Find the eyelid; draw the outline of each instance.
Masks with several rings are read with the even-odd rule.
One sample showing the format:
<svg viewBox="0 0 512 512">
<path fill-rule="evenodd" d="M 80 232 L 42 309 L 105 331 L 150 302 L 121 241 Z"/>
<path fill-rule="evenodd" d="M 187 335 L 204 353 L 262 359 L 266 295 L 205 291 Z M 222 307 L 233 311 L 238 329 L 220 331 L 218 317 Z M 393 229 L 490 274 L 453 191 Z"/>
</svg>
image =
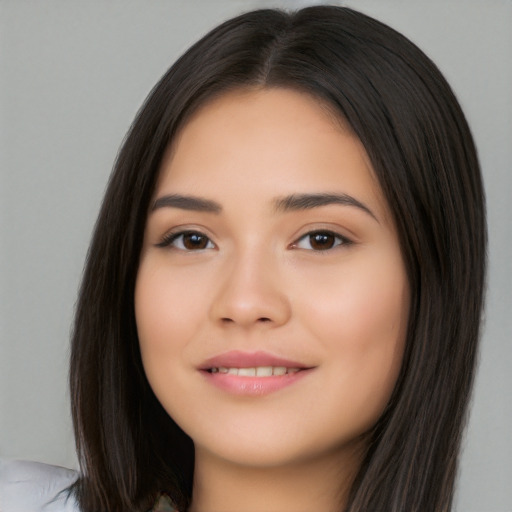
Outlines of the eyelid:
<svg viewBox="0 0 512 512">
<path fill-rule="evenodd" d="M 209 236 L 199 229 L 179 227 L 167 232 L 155 246 L 159 248 L 171 248 L 179 251 L 188 252 L 197 252 L 211 249 L 216 247 L 210 236 Z M 196 234 L 207 239 L 209 244 L 210 244 L 214 247 L 208 247 L 195 249 L 188 249 L 184 247 L 183 248 L 174 246 L 173 243 L 181 237 L 186 236 L 184 235 Z"/>
<path fill-rule="evenodd" d="M 204 231 L 201 227 L 183 226 L 183 225 L 174 228 L 164 234 L 158 242 L 153 245 L 158 248 L 166 248 L 173 249 L 184 252 L 198 252 L 206 250 L 210 250 L 217 247 L 211 236 Z M 327 227 L 318 226 L 305 232 L 296 238 L 294 242 L 290 244 L 289 248 L 305 250 L 315 252 L 327 252 L 339 247 L 345 247 L 355 244 L 354 240 L 341 233 L 337 230 Z M 337 240 L 332 247 L 321 248 L 305 247 L 299 247 L 300 242 L 316 234 L 320 234 L 332 236 Z M 203 248 L 195 248 L 177 247 L 173 242 L 188 234 L 196 234 L 207 239 L 207 246 Z"/>
<path fill-rule="evenodd" d="M 291 245 L 292 248 L 297 249 L 307 250 L 315 252 L 325 252 L 330 251 L 336 248 L 342 247 L 346 247 L 354 244 L 354 241 L 350 239 L 346 236 L 338 232 L 331 229 L 321 228 L 316 228 L 318 229 L 313 229 L 303 234 L 299 237 Z M 331 236 L 339 240 L 336 244 L 331 247 L 320 249 L 309 248 L 299 247 L 300 242 L 316 234 L 322 234 Z"/>
</svg>

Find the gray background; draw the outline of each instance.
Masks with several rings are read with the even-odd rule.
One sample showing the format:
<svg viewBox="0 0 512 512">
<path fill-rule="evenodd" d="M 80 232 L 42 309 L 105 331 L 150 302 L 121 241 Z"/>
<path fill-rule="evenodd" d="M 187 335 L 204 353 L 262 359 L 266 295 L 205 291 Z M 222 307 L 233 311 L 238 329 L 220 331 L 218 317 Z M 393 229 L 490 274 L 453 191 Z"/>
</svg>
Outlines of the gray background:
<svg viewBox="0 0 512 512">
<path fill-rule="evenodd" d="M 315 2 L 228 0 L 119 0 L 115 1 L 29 0 L 0 0 L 0 452 L 2 456 L 34 459 L 67 466 L 76 466 L 68 408 L 67 383 L 68 336 L 76 292 L 91 230 L 117 149 L 141 102 L 159 77 L 185 48 L 221 20 L 257 6 L 298 7 Z M 408 36 L 430 55 L 449 79 L 470 121 L 479 150 L 488 198 L 490 272 L 485 327 L 474 403 L 464 447 L 457 502 L 458 512 L 503 512 L 512 510 L 512 344 L 512 227 L 510 208 L 512 196 L 512 0 L 354 0 L 343 2 L 384 21 Z"/>
</svg>

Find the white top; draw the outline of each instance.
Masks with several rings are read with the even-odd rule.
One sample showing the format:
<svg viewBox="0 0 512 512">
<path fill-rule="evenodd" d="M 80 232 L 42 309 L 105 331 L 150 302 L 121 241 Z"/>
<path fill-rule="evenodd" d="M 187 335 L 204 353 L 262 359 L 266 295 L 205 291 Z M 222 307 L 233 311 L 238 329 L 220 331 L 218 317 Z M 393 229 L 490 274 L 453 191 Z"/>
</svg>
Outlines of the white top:
<svg viewBox="0 0 512 512">
<path fill-rule="evenodd" d="M 65 490 L 77 479 L 79 473 L 68 469 L 35 462 L 21 461 L 12 461 L 0 459 L 0 512 L 79 512 L 76 502 Z"/>
</svg>

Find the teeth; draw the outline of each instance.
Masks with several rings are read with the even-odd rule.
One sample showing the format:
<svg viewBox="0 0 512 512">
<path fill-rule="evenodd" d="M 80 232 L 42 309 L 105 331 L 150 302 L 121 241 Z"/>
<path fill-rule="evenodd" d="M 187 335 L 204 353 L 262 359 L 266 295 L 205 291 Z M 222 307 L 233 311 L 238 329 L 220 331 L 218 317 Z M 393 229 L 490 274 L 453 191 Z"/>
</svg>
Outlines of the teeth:
<svg viewBox="0 0 512 512">
<path fill-rule="evenodd" d="M 260 377 L 281 376 L 283 375 L 297 373 L 299 368 L 276 367 L 268 366 L 260 366 L 262 367 L 240 368 L 214 367 L 210 369 L 210 373 L 218 373 L 234 375 L 245 377 L 252 377 L 256 376 Z"/>
<path fill-rule="evenodd" d="M 241 376 L 247 377 L 256 376 L 256 368 L 241 368 L 239 369 L 238 370 L 238 375 Z"/>
<path fill-rule="evenodd" d="M 256 370 L 256 376 L 260 377 L 265 376 L 272 376 L 273 374 L 273 368 L 270 366 L 267 366 L 263 367 L 257 367 Z"/>
</svg>

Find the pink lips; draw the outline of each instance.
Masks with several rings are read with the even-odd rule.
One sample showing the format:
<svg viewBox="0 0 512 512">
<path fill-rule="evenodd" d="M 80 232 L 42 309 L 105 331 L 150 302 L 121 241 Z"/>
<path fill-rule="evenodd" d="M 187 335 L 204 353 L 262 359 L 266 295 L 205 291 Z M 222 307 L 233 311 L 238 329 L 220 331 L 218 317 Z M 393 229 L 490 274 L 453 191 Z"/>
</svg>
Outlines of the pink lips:
<svg viewBox="0 0 512 512">
<path fill-rule="evenodd" d="M 306 376 L 312 369 L 299 362 L 286 359 L 261 351 L 251 353 L 238 351 L 232 351 L 210 358 L 201 365 L 198 369 L 210 383 L 227 392 L 237 395 L 257 396 L 277 391 L 294 383 Z M 282 375 L 260 376 L 241 376 L 228 373 L 221 373 L 216 370 L 222 368 L 260 368 L 267 367 L 294 369 L 293 373 L 286 373 Z"/>
<path fill-rule="evenodd" d="M 214 367 L 227 367 L 248 368 L 262 366 L 268 366 L 294 368 L 307 368 L 301 363 L 278 357 L 268 353 L 261 351 L 250 353 L 239 351 L 231 351 L 226 353 L 210 358 L 201 365 L 200 369 L 208 370 Z"/>
</svg>

